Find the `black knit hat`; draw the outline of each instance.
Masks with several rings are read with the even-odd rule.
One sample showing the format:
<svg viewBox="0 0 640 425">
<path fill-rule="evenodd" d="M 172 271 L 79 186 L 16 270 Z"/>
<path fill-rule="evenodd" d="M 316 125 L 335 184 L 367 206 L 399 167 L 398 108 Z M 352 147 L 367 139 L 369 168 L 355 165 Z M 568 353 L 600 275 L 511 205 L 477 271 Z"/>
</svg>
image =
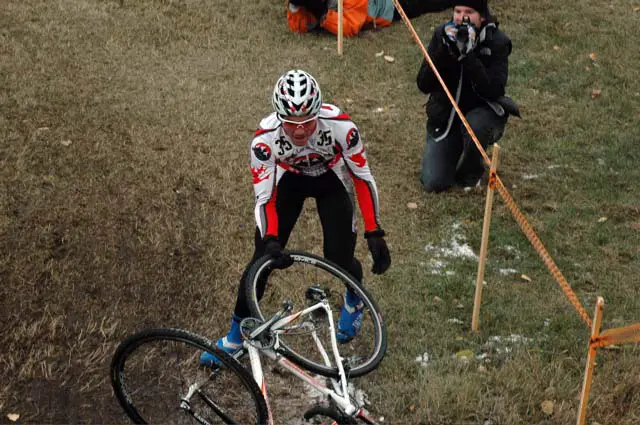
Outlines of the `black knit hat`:
<svg viewBox="0 0 640 425">
<path fill-rule="evenodd" d="M 481 14 L 480 15 L 487 16 L 488 12 L 487 0 L 454 0 L 454 6 L 464 6 L 472 8 Z"/>
</svg>

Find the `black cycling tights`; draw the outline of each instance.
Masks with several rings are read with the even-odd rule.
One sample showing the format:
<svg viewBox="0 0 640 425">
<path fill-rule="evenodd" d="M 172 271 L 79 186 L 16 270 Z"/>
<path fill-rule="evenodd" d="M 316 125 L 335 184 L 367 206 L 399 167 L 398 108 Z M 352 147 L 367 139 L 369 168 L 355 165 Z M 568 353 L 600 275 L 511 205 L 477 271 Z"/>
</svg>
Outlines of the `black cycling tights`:
<svg viewBox="0 0 640 425">
<path fill-rule="evenodd" d="M 278 216 L 279 241 L 284 249 L 295 224 L 302 210 L 305 199 L 313 197 L 316 201 L 317 208 L 323 231 L 323 249 L 324 257 L 342 267 L 358 280 L 362 280 L 362 267 L 360 263 L 354 256 L 356 237 L 353 226 L 354 220 L 354 208 L 352 200 L 343 184 L 332 170 L 316 177 L 287 173 L 280 179 L 277 189 L 276 209 Z M 240 318 L 248 317 L 250 313 L 247 306 L 242 284 L 247 277 L 250 268 L 256 260 L 262 257 L 265 252 L 265 246 L 258 228 L 256 228 L 255 239 L 255 250 L 252 258 L 242 275 L 234 314 Z M 267 276 L 263 277 L 258 288 L 258 295 L 261 299 L 264 290 Z"/>
</svg>

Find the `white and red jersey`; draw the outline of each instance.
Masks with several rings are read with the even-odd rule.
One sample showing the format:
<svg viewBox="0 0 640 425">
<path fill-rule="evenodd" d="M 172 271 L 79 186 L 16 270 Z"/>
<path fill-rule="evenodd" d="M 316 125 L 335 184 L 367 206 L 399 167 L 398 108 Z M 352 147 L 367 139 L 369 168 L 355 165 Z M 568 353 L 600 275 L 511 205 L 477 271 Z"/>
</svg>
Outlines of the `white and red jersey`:
<svg viewBox="0 0 640 425">
<path fill-rule="evenodd" d="M 316 132 L 303 147 L 296 147 L 285 133 L 275 112 L 263 119 L 252 140 L 250 149 L 253 183 L 256 199 L 255 218 L 262 237 L 269 235 L 278 236 L 278 219 L 276 209 L 277 185 L 284 173 L 293 173 L 311 176 L 317 176 L 331 171 L 339 177 L 348 193 L 353 197 L 354 187 L 366 231 L 372 231 L 379 228 L 379 202 L 376 184 L 368 165 L 364 146 L 358 130 L 348 114 L 344 113 L 336 106 L 326 103 L 321 106 Z"/>
</svg>

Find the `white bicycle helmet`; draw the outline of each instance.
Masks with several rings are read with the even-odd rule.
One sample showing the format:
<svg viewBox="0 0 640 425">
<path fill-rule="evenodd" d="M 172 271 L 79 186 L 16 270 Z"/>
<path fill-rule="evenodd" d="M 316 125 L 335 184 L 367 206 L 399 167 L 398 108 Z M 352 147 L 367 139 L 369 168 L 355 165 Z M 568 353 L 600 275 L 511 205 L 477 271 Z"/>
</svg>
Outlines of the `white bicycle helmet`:
<svg viewBox="0 0 640 425">
<path fill-rule="evenodd" d="M 322 103 L 322 97 L 320 88 L 317 82 L 311 75 L 304 71 L 300 70 L 291 70 L 281 75 L 275 86 L 272 98 L 272 105 L 279 116 L 310 116 L 318 114 Z"/>
</svg>

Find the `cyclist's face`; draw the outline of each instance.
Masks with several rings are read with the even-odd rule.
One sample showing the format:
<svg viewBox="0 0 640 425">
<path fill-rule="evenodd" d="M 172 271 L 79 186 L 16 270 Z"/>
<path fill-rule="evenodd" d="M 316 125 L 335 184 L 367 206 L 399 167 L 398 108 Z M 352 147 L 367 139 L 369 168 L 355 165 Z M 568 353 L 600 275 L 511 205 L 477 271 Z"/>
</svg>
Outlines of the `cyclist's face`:
<svg viewBox="0 0 640 425">
<path fill-rule="evenodd" d="M 287 116 L 281 117 L 279 116 L 280 121 L 282 122 L 283 130 L 296 146 L 301 147 L 305 145 L 310 137 L 314 134 L 317 128 L 317 116 L 307 117 Z"/>
</svg>

